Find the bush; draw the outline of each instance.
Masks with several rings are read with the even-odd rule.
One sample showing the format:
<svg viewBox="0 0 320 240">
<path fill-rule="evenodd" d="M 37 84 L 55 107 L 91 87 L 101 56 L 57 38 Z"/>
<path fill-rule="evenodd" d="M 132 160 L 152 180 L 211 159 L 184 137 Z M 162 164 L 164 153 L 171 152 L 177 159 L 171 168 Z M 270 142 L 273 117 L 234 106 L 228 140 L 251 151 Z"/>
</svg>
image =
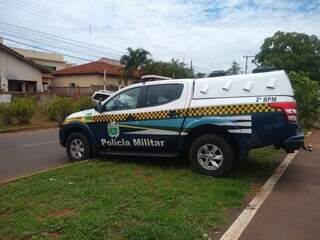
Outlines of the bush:
<svg viewBox="0 0 320 240">
<path fill-rule="evenodd" d="M 83 96 L 83 97 L 79 99 L 80 100 L 75 103 L 75 109 L 76 111 L 80 111 L 88 109 L 94 108 L 94 104 L 95 105 L 92 99 L 90 98 L 92 97 L 87 96 Z"/>
<path fill-rule="evenodd" d="M 309 127 L 313 126 L 319 120 L 320 116 L 320 87 L 319 82 L 310 80 L 306 74 L 302 73 L 290 72 L 289 77 L 293 86 L 298 107 L 299 119 L 300 124 L 304 127 Z"/>
<path fill-rule="evenodd" d="M 0 103 L 0 122 L 1 122 L 5 125 L 12 125 L 13 123 L 13 117 L 14 119 L 12 108 L 10 104 L 8 103 Z"/>
<path fill-rule="evenodd" d="M 19 124 L 26 124 L 30 123 L 31 119 L 35 113 L 36 109 L 36 104 L 37 106 L 35 99 L 29 98 L 15 98 L 10 104 L 9 110 L 11 107 L 12 114 Z"/>
<path fill-rule="evenodd" d="M 71 114 L 75 110 L 74 105 L 71 99 L 70 98 L 62 97 L 53 97 L 45 104 L 46 114 L 49 120 L 61 121 L 65 119 L 65 117 Z"/>
</svg>

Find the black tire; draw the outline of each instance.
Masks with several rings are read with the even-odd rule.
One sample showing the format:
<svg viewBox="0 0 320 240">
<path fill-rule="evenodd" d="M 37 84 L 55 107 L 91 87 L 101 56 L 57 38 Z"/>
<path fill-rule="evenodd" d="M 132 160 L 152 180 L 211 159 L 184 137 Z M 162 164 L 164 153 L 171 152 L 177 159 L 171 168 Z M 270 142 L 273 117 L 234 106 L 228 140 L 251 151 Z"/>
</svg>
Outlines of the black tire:
<svg viewBox="0 0 320 240">
<path fill-rule="evenodd" d="M 66 146 L 66 150 L 68 158 L 73 162 L 74 161 L 79 161 L 87 159 L 91 157 L 91 153 L 92 153 L 90 144 L 87 138 L 83 133 L 79 132 L 74 132 L 76 133 L 72 133 L 67 139 Z M 77 143 L 75 142 L 82 143 L 83 147 L 83 151 L 79 151 L 81 152 L 81 156 L 79 155 L 76 156 L 76 155 L 73 150 L 72 152 L 72 147 L 74 147 L 74 143 Z"/>
<path fill-rule="evenodd" d="M 196 170 L 206 175 L 211 176 L 221 176 L 225 175 L 231 171 L 235 164 L 235 152 L 233 146 L 224 138 L 218 135 L 210 134 L 206 134 L 208 135 L 203 135 L 194 140 L 189 149 L 189 158 L 192 165 Z M 203 154 L 207 151 L 206 149 L 210 150 L 210 154 Z M 201 155 L 206 157 L 201 158 Z M 198 158 L 198 152 L 199 154 L 199 161 Z M 209 164 L 203 167 L 207 163 Z M 222 154 L 222 158 L 220 157 Z"/>
</svg>

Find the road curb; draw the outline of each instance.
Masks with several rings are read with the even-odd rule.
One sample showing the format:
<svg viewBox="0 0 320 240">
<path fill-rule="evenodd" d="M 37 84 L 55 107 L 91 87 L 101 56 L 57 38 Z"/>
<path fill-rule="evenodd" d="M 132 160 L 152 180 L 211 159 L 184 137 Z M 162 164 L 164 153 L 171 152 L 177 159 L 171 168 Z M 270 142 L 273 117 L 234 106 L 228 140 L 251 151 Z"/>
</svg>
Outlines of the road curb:
<svg viewBox="0 0 320 240">
<path fill-rule="evenodd" d="M 24 127 L 8 129 L 0 130 L 0 134 L 11 133 L 15 133 L 28 131 L 41 130 L 45 129 L 58 128 L 57 124 L 47 124 L 49 125 L 37 126 Z"/>
<path fill-rule="evenodd" d="M 80 161 L 73 163 L 69 163 L 63 164 L 59 166 L 51 168 L 38 171 L 29 174 L 23 175 L 18 177 L 5 180 L 1 182 L 0 181 L 0 186 L 11 183 L 18 180 L 30 177 L 43 173 L 49 172 L 49 171 L 62 169 L 67 167 L 76 165 L 88 162 L 91 160 L 82 160 L 84 161 Z"/>
<path fill-rule="evenodd" d="M 257 193 L 252 200 L 246 207 L 232 224 L 222 236 L 219 240 L 238 240 L 243 232 L 249 224 L 264 202 L 272 191 L 274 187 L 277 183 L 280 178 L 294 159 L 299 151 L 295 151 L 295 152 L 287 155 L 272 175 Z M 307 138 L 311 136 L 312 131 L 308 131 L 306 135 Z"/>
<path fill-rule="evenodd" d="M 219 240 L 238 240 L 243 232 L 249 224 L 265 200 L 269 195 L 272 191 L 274 187 L 289 165 L 295 157 L 298 152 L 297 150 L 295 153 L 288 154 L 271 176 L 258 192 L 252 200 L 246 207 L 232 224 L 223 235 Z"/>
</svg>

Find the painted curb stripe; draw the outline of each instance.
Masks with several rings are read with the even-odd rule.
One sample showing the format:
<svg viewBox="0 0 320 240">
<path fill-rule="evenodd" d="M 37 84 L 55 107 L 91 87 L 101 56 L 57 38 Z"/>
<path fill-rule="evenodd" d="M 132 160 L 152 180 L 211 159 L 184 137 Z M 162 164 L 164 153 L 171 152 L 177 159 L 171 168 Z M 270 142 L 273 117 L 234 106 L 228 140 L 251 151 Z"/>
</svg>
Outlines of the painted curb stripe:
<svg viewBox="0 0 320 240">
<path fill-rule="evenodd" d="M 241 235 L 250 222 L 272 190 L 278 181 L 289 165 L 295 157 L 298 152 L 297 150 L 295 153 L 289 154 L 287 156 L 273 174 L 263 186 L 253 199 L 229 228 L 219 240 L 238 240 Z"/>
</svg>

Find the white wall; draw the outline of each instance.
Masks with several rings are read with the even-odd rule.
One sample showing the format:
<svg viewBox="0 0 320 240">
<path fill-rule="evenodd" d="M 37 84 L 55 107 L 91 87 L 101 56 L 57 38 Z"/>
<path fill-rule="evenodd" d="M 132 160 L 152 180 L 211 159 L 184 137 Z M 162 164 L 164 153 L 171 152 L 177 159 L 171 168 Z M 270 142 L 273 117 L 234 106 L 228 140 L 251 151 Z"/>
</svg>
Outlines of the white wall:
<svg viewBox="0 0 320 240">
<path fill-rule="evenodd" d="M 1 89 L 4 91 L 8 91 L 8 80 L 36 81 L 37 85 L 37 92 L 43 92 L 42 76 L 40 70 L 39 70 L 30 64 L 20 59 L 19 59 L 13 55 L 8 53 L 0 48 L 0 67 L 1 85 Z"/>
<path fill-rule="evenodd" d="M 52 81 L 51 86 L 56 87 L 70 87 L 70 84 L 73 83 L 80 87 L 91 87 L 91 85 L 101 86 L 104 85 L 103 76 L 102 74 L 80 74 L 78 75 L 65 75 L 61 76 L 57 75 Z M 111 85 L 118 86 L 121 81 L 121 78 L 107 77 L 106 79 L 106 83 L 107 85 Z"/>
</svg>

